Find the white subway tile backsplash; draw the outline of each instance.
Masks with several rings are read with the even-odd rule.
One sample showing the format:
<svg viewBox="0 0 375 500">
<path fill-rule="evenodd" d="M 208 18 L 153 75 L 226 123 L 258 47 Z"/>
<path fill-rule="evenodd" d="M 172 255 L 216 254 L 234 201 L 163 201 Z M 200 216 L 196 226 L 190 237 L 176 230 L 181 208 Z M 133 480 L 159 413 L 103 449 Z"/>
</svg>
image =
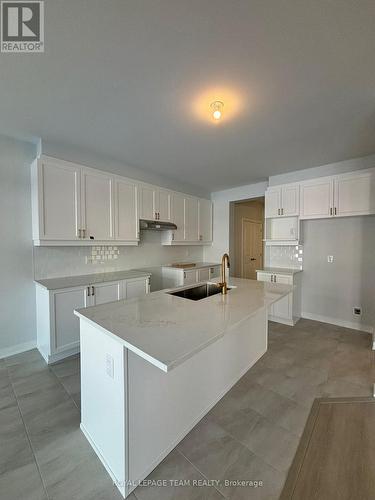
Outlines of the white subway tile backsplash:
<svg viewBox="0 0 375 500">
<path fill-rule="evenodd" d="M 302 269 L 303 259 L 303 250 L 302 246 L 270 246 L 266 247 L 266 252 L 265 265 L 268 267 L 276 267 L 285 268 Z"/>
</svg>

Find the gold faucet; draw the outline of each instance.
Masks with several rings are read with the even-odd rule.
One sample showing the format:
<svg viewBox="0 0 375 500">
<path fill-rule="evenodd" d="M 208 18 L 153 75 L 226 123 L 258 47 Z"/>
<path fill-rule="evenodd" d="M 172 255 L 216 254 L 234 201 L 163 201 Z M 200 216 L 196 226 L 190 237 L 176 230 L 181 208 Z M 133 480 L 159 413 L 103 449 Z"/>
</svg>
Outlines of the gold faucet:
<svg viewBox="0 0 375 500">
<path fill-rule="evenodd" d="M 229 256 L 226 252 L 222 257 L 221 264 L 221 282 L 218 284 L 221 288 L 221 293 L 223 294 L 227 294 L 228 288 L 226 280 L 226 263 L 228 268 L 230 267 L 230 261 Z"/>
</svg>

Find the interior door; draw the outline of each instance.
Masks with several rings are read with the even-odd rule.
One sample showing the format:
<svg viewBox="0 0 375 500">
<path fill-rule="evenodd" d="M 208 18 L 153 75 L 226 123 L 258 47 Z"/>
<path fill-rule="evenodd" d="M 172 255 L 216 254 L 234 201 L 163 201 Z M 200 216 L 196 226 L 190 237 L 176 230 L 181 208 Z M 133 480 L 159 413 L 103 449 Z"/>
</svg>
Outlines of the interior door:
<svg viewBox="0 0 375 500">
<path fill-rule="evenodd" d="M 311 181 L 301 183 L 300 188 L 300 194 L 301 210 L 300 217 L 303 219 L 310 219 L 327 218 L 333 216 L 333 179 L 328 177 L 329 178 L 322 178 Z"/>
<path fill-rule="evenodd" d="M 168 222 L 171 220 L 171 194 L 169 191 L 160 189 L 158 192 L 158 197 L 159 201 L 157 210 L 159 214 L 159 220 L 163 221 Z"/>
<path fill-rule="evenodd" d="M 199 239 L 202 241 L 208 242 L 212 241 L 212 203 L 210 200 L 200 199 L 199 202 Z"/>
<path fill-rule="evenodd" d="M 184 223 L 185 233 L 185 240 L 195 242 L 193 241 L 198 241 L 198 199 L 195 198 L 185 197 Z"/>
<path fill-rule="evenodd" d="M 120 240 L 129 241 L 138 239 L 138 228 L 137 205 L 137 188 L 135 184 L 122 180 L 116 179 L 115 184 L 115 239 Z"/>
<path fill-rule="evenodd" d="M 113 228 L 113 185 L 111 176 L 92 171 L 84 170 L 82 174 L 82 186 L 83 212 L 82 216 L 83 222 L 83 227 L 85 230 L 85 239 L 98 240 L 108 240 L 113 239 L 114 235 Z"/>
<path fill-rule="evenodd" d="M 276 217 L 280 215 L 281 199 L 281 188 L 271 188 L 266 190 L 265 195 L 265 217 Z"/>
<path fill-rule="evenodd" d="M 156 193 L 155 189 L 151 186 L 140 186 L 139 191 L 139 213 L 140 219 L 151 220 L 156 219 Z"/>
<path fill-rule="evenodd" d="M 111 282 L 107 283 L 102 283 L 96 284 L 91 287 L 91 292 L 94 299 L 95 305 L 105 304 L 106 303 L 120 300 L 122 297 L 121 282 Z"/>
<path fill-rule="evenodd" d="M 78 230 L 80 227 L 80 178 L 81 172 L 79 167 L 49 162 L 43 162 L 39 168 L 41 187 L 41 208 L 42 214 L 40 232 L 40 238 L 49 240 L 77 240 L 79 235 Z"/>
<path fill-rule="evenodd" d="M 282 216 L 299 216 L 299 185 L 289 185 L 282 188 Z"/>
<path fill-rule="evenodd" d="M 257 279 L 256 270 L 262 268 L 263 256 L 263 224 L 243 217 L 242 222 L 241 261 L 241 277 L 248 279 Z"/>
</svg>

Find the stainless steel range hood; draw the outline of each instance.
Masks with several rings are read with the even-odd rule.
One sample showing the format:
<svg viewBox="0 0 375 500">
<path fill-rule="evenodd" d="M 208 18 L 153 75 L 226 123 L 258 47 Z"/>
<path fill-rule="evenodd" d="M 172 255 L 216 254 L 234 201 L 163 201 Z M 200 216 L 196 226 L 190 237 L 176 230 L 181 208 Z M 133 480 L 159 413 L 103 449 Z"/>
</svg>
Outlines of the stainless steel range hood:
<svg viewBox="0 0 375 500">
<path fill-rule="evenodd" d="M 156 221 L 152 220 L 147 220 L 141 219 L 140 222 L 140 230 L 152 230 L 156 231 L 171 230 L 176 230 L 177 226 L 173 223 L 169 222 Z"/>
</svg>

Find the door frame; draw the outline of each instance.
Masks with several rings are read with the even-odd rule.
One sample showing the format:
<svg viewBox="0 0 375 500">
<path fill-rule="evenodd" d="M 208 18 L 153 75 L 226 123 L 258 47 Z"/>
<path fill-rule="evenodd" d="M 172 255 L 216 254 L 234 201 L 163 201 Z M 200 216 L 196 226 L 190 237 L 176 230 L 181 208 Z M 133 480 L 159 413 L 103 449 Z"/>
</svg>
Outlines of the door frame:
<svg viewBox="0 0 375 500">
<path fill-rule="evenodd" d="M 264 226 L 263 221 L 256 220 L 245 217 L 242 217 L 241 220 L 241 254 L 240 252 L 241 258 L 240 256 L 241 262 L 241 278 L 243 278 L 244 274 L 244 225 L 244 221 L 260 225 L 262 229 L 262 235 L 263 237 L 263 232 Z M 263 267 L 264 250 L 263 247 L 263 239 L 261 236 L 261 245 L 262 249 L 261 266 L 259 267 Z"/>
</svg>

